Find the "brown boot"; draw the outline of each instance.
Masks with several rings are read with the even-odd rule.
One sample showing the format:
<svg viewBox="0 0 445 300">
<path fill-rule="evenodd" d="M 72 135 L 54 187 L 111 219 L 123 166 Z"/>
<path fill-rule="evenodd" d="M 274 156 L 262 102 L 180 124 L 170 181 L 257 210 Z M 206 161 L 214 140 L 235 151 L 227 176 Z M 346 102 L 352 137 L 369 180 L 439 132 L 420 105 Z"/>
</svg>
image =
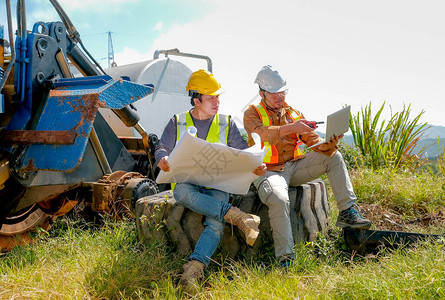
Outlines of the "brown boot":
<svg viewBox="0 0 445 300">
<path fill-rule="evenodd" d="M 183 274 L 181 276 L 180 280 L 180 284 L 185 292 L 192 294 L 194 294 L 198 291 L 200 287 L 199 282 L 198 284 L 199 279 L 203 278 L 203 271 L 206 265 L 196 260 L 193 260 L 188 262 L 183 266 L 184 270 Z"/>
<path fill-rule="evenodd" d="M 236 226 L 243 231 L 246 237 L 246 243 L 251 246 L 255 243 L 259 233 L 258 227 L 260 223 L 260 217 L 252 214 L 248 214 L 236 207 L 232 206 L 226 214 L 224 218 L 227 222 Z"/>
</svg>

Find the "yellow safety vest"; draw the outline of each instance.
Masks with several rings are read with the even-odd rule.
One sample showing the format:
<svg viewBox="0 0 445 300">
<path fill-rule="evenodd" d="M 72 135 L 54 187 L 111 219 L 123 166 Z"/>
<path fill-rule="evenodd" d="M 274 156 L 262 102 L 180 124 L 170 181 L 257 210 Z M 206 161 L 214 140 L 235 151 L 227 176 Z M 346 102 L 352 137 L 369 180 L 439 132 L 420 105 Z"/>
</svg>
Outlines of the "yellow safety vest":
<svg viewBox="0 0 445 300">
<path fill-rule="evenodd" d="M 218 143 L 222 144 L 227 145 L 228 136 L 229 130 L 229 116 L 221 114 L 216 114 L 213 119 L 206 137 L 205 141 L 212 143 Z M 177 133 L 176 140 L 178 141 L 186 131 L 189 126 L 194 126 L 193 120 L 189 111 L 183 113 L 175 115 L 176 119 L 176 128 Z M 172 191 L 177 183 L 171 183 Z"/>
<path fill-rule="evenodd" d="M 268 141 L 263 142 L 262 140 L 261 146 L 263 147 L 265 146 L 268 151 L 264 157 L 263 162 L 267 164 L 277 164 L 279 161 L 279 154 L 277 149 L 275 145 L 270 145 Z M 272 119 L 269 114 L 263 103 L 256 105 L 252 105 L 257 111 L 263 124 L 263 126 L 267 127 L 271 125 L 270 122 Z M 294 122 L 300 119 L 301 117 L 299 112 L 291 108 L 286 111 Z M 293 159 L 303 154 L 299 148 L 299 146 L 303 144 L 299 140 L 295 146 L 293 154 Z"/>
<path fill-rule="evenodd" d="M 227 145 L 227 141 L 229 129 L 229 116 L 221 114 L 216 114 L 213 119 L 206 138 L 205 141 L 212 143 L 218 143 L 222 144 Z M 186 131 L 189 126 L 194 126 L 193 120 L 189 112 L 185 112 L 180 114 L 175 115 L 176 119 L 177 129 L 177 135 L 176 140 L 178 141 Z"/>
</svg>

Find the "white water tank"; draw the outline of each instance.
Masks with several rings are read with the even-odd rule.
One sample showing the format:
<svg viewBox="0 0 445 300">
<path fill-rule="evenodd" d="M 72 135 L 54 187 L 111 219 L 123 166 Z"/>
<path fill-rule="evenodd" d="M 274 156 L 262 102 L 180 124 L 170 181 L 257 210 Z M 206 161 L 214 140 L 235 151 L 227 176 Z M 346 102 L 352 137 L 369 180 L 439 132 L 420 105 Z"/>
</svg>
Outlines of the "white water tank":
<svg viewBox="0 0 445 300">
<path fill-rule="evenodd" d="M 160 138 L 165 127 L 171 117 L 175 114 L 189 110 L 191 108 L 190 99 L 186 90 L 187 83 L 192 71 L 187 66 L 180 62 L 167 58 L 163 58 L 121 66 L 114 67 L 104 70 L 108 75 L 117 80 L 125 76 L 129 77 L 130 81 L 142 84 L 153 84 L 155 88 L 153 93 L 137 101 L 133 104 L 136 108 L 140 119 L 139 123 L 143 126 L 147 133 L 154 133 Z M 101 109 L 102 114 L 117 135 L 121 137 L 125 136 L 136 137 L 140 135 L 132 128 L 128 128 L 109 110 L 105 109 Z"/>
</svg>

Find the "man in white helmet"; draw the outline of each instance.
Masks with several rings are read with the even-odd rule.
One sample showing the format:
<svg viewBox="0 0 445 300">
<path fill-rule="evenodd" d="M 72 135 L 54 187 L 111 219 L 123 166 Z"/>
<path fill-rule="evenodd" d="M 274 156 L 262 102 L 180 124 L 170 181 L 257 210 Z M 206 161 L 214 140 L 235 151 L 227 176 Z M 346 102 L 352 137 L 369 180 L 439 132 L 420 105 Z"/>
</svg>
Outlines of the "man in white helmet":
<svg viewBox="0 0 445 300">
<path fill-rule="evenodd" d="M 260 135 L 262 142 L 269 150 L 264 160 L 267 166 L 267 174 L 257 179 L 254 183 L 258 190 L 259 197 L 269 208 L 270 223 L 272 227 L 276 257 L 280 260 L 283 266 L 287 266 L 292 260 L 294 256 L 293 248 L 294 244 L 290 219 L 290 205 L 288 193 L 288 186 L 298 186 L 317 178 L 326 173 L 331 186 L 340 212 L 336 225 L 340 227 L 348 227 L 365 229 L 371 227 L 371 221 L 361 216 L 359 209 L 355 203 L 357 198 L 355 194 L 342 156 L 337 150 L 337 142 L 342 136 L 334 136 L 331 140 L 315 148 L 310 152 L 303 155 L 298 146 L 303 144 L 310 146 L 322 140 L 308 124 L 302 113 L 290 107 L 285 101 L 287 90 L 286 82 L 280 74 L 271 66 L 267 65 L 260 70 L 254 82 L 259 85 L 261 100 L 259 104 L 250 106 L 244 113 L 244 127 L 249 136 L 249 144 L 254 143 L 250 135 L 254 132 Z"/>
<path fill-rule="evenodd" d="M 180 283 L 185 291 L 192 293 L 198 289 L 199 285 L 198 280 L 203 277 L 203 270 L 210 263 L 210 259 L 220 243 L 224 230 L 225 222 L 235 225 L 243 231 L 246 237 L 246 243 L 252 246 L 259 233 L 258 226 L 261 220 L 258 216 L 245 213 L 229 203 L 229 193 L 186 182 L 178 182 L 174 188 L 174 194 L 175 200 L 188 208 L 205 216 L 204 228 L 188 261 L 184 266 L 184 272 L 180 279 Z M 218 114 L 219 106 L 219 96 L 224 90 L 211 72 L 200 70 L 193 73 L 190 77 L 186 89 L 190 94 L 192 107 L 189 111 L 173 116 L 167 125 L 162 135 L 160 142 L 155 151 L 155 155 L 159 168 L 168 173 L 171 167 L 168 161 L 168 157 L 178 141 L 189 126 L 197 127 L 197 137 L 212 143 L 220 143 L 238 149 L 244 149 L 248 147 L 247 143 L 243 140 L 235 123 L 229 116 Z M 266 173 L 266 166 L 262 164 L 252 172 L 260 177 Z"/>
</svg>

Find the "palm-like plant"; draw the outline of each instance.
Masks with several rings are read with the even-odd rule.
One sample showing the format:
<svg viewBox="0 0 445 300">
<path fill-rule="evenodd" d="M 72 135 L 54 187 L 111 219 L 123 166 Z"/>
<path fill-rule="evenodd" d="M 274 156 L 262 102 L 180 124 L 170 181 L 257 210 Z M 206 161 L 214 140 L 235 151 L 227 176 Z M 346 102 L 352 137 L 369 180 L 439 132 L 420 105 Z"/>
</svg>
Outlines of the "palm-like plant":
<svg viewBox="0 0 445 300">
<path fill-rule="evenodd" d="M 416 167 L 423 163 L 426 159 L 423 154 L 427 147 L 423 147 L 415 153 L 413 152 L 423 134 L 426 129 L 427 123 L 420 124 L 419 121 L 424 112 L 424 110 L 411 120 L 409 118 L 411 110 L 411 105 L 405 106 L 402 111 L 392 114 L 389 121 L 384 120 L 379 122 L 385 103 L 384 103 L 373 118 L 370 103 L 355 116 L 351 116 L 349 125 L 352 132 L 355 145 L 367 159 L 368 166 L 373 168 L 388 167 L 396 169 L 410 167 Z"/>
</svg>

